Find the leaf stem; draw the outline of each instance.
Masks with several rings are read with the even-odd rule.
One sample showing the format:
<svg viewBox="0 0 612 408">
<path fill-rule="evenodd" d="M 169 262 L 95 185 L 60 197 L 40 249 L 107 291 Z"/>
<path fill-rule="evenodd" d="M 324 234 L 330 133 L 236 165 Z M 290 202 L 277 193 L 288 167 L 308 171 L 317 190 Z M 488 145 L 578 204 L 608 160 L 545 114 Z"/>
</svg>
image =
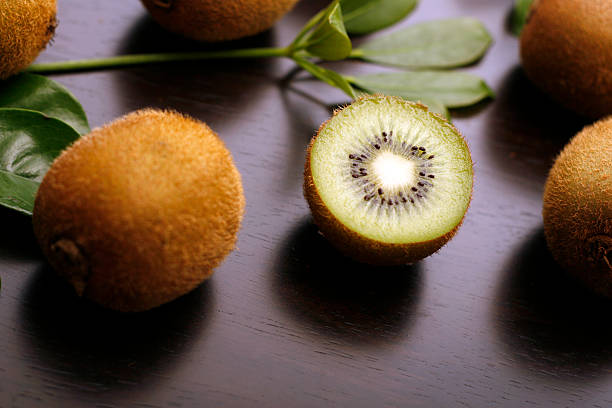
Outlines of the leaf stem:
<svg viewBox="0 0 612 408">
<path fill-rule="evenodd" d="M 317 25 L 328 10 L 324 9 L 319 12 L 312 18 L 307 23 L 301 30 L 294 39 L 290 46 L 291 50 L 302 49 L 303 47 L 299 43 L 314 26 Z"/>
<path fill-rule="evenodd" d="M 289 47 L 282 47 L 278 48 L 261 48 L 215 51 L 187 52 L 143 54 L 126 55 L 104 58 L 34 64 L 25 71 L 39 73 L 53 73 L 98 70 L 100 69 L 142 65 L 148 64 L 187 61 L 195 61 L 213 59 L 280 57 L 291 57 L 292 52 Z"/>
<path fill-rule="evenodd" d="M 363 50 L 358 48 L 353 48 L 351 52 L 348 57 L 349 58 L 362 58 L 363 56 Z"/>
</svg>

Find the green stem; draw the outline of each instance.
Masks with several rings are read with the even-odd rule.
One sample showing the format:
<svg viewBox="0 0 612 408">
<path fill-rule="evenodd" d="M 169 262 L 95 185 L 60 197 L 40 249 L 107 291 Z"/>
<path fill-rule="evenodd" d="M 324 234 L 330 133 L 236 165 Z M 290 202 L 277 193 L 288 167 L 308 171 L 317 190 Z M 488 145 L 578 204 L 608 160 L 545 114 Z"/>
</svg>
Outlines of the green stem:
<svg viewBox="0 0 612 408">
<path fill-rule="evenodd" d="M 291 58 L 302 68 L 313 75 L 316 78 L 328 84 L 341 90 L 353 99 L 357 98 L 355 91 L 351 85 L 347 82 L 342 74 L 323 68 L 303 58 L 302 58 L 295 55 Z"/>
<path fill-rule="evenodd" d="M 348 58 L 362 58 L 363 56 L 363 50 L 358 48 L 354 48 L 349 55 Z"/>
<path fill-rule="evenodd" d="M 356 79 L 355 77 L 351 76 L 343 75 L 344 79 L 352 85 L 355 85 Z"/>
<path fill-rule="evenodd" d="M 327 10 L 323 9 L 312 18 L 302 29 L 295 38 L 290 46 L 291 49 L 294 50 L 298 48 L 302 49 L 300 42 L 304 37 L 314 26 L 318 24 L 323 16 Z"/>
<path fill-rule="evenodd" d="M 58 62 L 35 64 L 30 66 L 27 70 L 28 72 L 43 73 L 52 73 L 94 70 L 159 63 L 186 61 L 193 61 L 213 59 L 242 58 L 285 57 L 291 57 L 291 50 L 287 47 L 280 48 L 260 48 L 218 51 L 187 52 L 126 55 L 104 58 Z"/>
</svg>

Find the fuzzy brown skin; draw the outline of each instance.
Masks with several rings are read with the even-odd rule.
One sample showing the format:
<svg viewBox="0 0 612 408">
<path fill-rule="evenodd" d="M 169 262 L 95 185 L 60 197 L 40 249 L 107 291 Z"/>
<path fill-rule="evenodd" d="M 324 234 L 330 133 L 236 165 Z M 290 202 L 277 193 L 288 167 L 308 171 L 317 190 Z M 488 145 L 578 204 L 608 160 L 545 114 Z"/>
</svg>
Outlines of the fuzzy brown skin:
<svg viewBox="0 0 612 408">
<path fill-rule="evenodd" d="M 532 8 L 528 22 L 521 33 L 520 50 L 522 65 L 528 77 L 545 92 L 562 105 L 582 115 L 593 118 L 600 118 L 612 113 L 612 2 L 600 0 L 539 0 Z"/>
<path fill-rule="evenodd" d="M 0 4 L 0 80 L 5 79 L 21 71 L 30 65 L 53 37 L 56 25 L 56 0 L 2 0 Z"/>
<path fill-rule="evenodd" d="M 143 110 L 132 113 L 81 138 L 57 158 L 46 175 L 37 194 L 33 214 L 34 230 L 44 254 L 55 269 L 73 285 L 78 293 L 106 307 L 121 311 L 142 311 L 158 306 L 189 292 L 210 276 L 227 254 L 234 248 L 245 205 L 241 178 L 229 152 L 215 133 L 202 123 L 174 112 Z"/>
<path fill-rule="evenodd" d="M 575 136 L 559 155 L 550 172 L 545 186 L 543 212 L 544 232 L 549 247 L 554 257 L 560 265 L 594 291 L 608 297 L 612 297 L 612 116 L 585 128 Z"/>
<path fill-rule="evenodd" d="M 311 168 L 311 150 L 319 134 L 332 118 L 341 112 L 343 108 L 335 111 L 333 116 L 321 125 L 317 133 L 311 140 L 307 149 L 304 176 L 303 192 L 311 211 L 315 223 L 321 232 L 338 250 L 359 262 L 376 265 L 394 265 L 411 264 L 435 253 L 453 237 L 463 222 L 463 218 L 454 228 L 445 234 L 433 240 L 403 244 L 394 244 L 377 241 L 363 236 L 342 224 L 329 210 L 321 198 L 313 179 Z M 397 98 L 379 95 L 364 97 L 367 98 Z M 428 110 L 426 106 L 414 103 L 423 109 Z M 441 116 L 431 113 L 437 116 L 444 120 Z M 413 103 L 405 101 L 403 103 Z"/>
<path fill-rule="evenodd" d="M 267 30 L 296 4 L 298 0 L 157 0 L 141 0 L 152 16 L 160 25 L 170 31 L 198 41 L 215 42 L 233 40 L 254 35 Z"/>
</svg>

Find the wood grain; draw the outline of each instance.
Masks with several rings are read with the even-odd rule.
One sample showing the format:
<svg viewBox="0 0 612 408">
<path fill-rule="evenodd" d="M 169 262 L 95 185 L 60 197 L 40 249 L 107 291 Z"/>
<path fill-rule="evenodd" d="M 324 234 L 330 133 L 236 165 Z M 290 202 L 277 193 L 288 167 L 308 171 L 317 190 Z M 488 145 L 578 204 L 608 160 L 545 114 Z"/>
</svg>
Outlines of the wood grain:
<svg viewBox="0 0 612 408">
<path fill-rule="evenodd" d="M 136 315 L 119 315 L 79 300 L 46 264 L 38 249 L 27 217 L 0 209 L 0 277 L 0 407 L 308 407 L 319 406 L 352 407 L 406 406 L 415 407 L 606 407 L 612 405 L 612 332 L 610 303 L 595 298 L 567 279 L 550 257 L 542 235 L 541 198 L 545 177 L 554 157 L 585 121 L 556 106 L 530 84 L 519 67 L 517 40 L 505 29 L 510 0 L 427 0 L 402 25 L 439 18 L 469 15 L 481 19 L 494 37 L 494 45 L 482 61 L 466 70 L 483 76 L 498 95 L 495 100 L 453 112 L 453 121 L 468 140 L 475 162 L 476 183 L 471 208 L 457 236 L 438 253 L 412 267 L 390 269 L 366 267 L 341 257 L 315 230 L 301 191 L 304 152 L 310 137 L 335 106 L 348 102 L 343 94 L 296 71 L 291 61 L 267 59 L 255 61 L 213 61 L 52 76 L 71 90 L 82 103 L 94 127 L 138 108 L 149 106 L 177 109 L 207 122 L 227 142 L 243 178 L 248 206 L 237 248 L 209 280 L 192 293 L 159 309 Z M 54 44 L 39 57 L 41 62 L 141 52 L 210 48 L 165 33 L 149 19 L 139 2 L 59 0 L 59 27 Z M 304 0 L 270 32 L 236 43 L 232 47 L 284 45 L 290 41 L 305 21 L 327 2 L 319 0 Z M 328 65 L 347 74 L 379 71 L 375 65 L 355 62 Z"/>
</svg>

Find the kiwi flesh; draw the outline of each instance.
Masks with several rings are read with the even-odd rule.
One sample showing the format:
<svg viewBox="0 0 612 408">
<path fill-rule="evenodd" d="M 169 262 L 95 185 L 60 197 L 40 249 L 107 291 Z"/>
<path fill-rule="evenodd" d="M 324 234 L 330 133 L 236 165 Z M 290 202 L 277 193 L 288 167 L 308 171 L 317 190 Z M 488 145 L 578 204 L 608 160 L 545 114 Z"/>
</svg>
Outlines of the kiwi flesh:
<svg viewBox="0 0 612 408">
<path fill-rule="evenodd" d="M 172 300 L 190 291 L 207 279 L 235 245 L 245 205 L 241 178 L 229 152 L 217 135 L 204 123 L 172 111 L 145 109 L 127 115 L 79 139 L 55 160 L 43 180 L 36 196 L 33 217 L 34 232 L 45 256 L 56 271 L 73 285 L 77 293 L 103 306 L 120 311 L 132 312 L 150 309 Z"/>
<path fill-rule="evenodd" d="M 473 183 L 473 168 L 468 146 L 458 130 L 441 116 L 429 112 L 425 106 L 394 97 L 373 96 L 360 99 L 334 113 L 331 119 L 323 124 L 308 146 L 305 167 L 304 193 L 315 222 L 324 236 L 341 251 L 360 262 L 383 265 L 395 265 L 413 263 L 434 253 L 450 240 L 459 228 L 470 203 Z"/>
<path fill-rule="evenodd" d="M 29 66 L 53 37 L 57 23 L 56 16 L 56 0 L 5 0 L 0 2 L 0 80 L 5 79 L 19 72 Z"/>
<path fill-rule="evenodd" d="M 274 23 L 290 10 L 299 0 L 158 0 L 141 0 L 153 18 L 164 28 L 177 34 L 196 40 L 206 42 L 216 42 L 233 40 L 258 34 L 272 27 Z"/>
<path fill-rule="evenodd" d="M 597 293 L 612 298 L 612 116 L 586 127 L 569 142 L 556 159 L 547 179 L 543 199 L 543 221 L 546 240 L 554 258 L 563 268 Z"/>
<path fill-rule="evenodd" d="M 532 5 L 528 19 L 520 37 L 520 53 L 523 68 L 528 77 L 546 93 L 563 106 L 584 116 L 592 118 L 600 118 L 612 113 L 612 44 L 612 3 L 607 1 L 564 0 L 538 0 Z"/>
</svg>

